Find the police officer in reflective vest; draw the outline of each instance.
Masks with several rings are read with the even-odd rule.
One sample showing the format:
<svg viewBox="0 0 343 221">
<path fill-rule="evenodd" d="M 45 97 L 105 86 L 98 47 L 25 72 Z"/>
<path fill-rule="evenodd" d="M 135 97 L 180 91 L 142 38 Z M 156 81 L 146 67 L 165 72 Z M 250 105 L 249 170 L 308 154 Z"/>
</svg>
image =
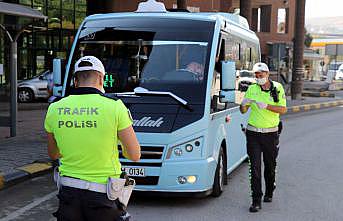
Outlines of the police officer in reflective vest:
<svg viewBox="0 0 343 221">
<path fill-rule="evenodd" d="M 60 221 L 75 221 L 88 220 L 107 221 L 122 220 L 126 213 L 118 200 L 110 200 L 106 193 L 106 184 L 110 178 L 118 178 L 121 174 L 121 165 L 119 161 L 118 138 L 121 143 L 124 157 L 137 162 L 140 158 L 140 147 L 133 129 L 131 115 L 121 100 L 112 99 L 105 96 L 103 87 L 105 71 L 104 67 L 100 60 L 93 56 L 86 56 L 81 58 L 75 63 L 74 76 L 75 87 L 68 96 L 50 105 L 45 120 L 45 128 L 48 134 L 48 153 L 51 159 L 60 159 L 59 174 L 59 210 L 54 214 Z"/>
<path fill-rule="evenodd" d="M 287 110 L 284 90 L 281 84 L 269 79 L 269 71 L 268 66 L 264 63 L 256 63 L 253 68 L 256 79 L 256 84 L 250 85 L 240 106 L 241 113 L 246 113 L 250 109 L 251 109 L 246 130 L 247 144 L 247 152 L 249 157 L 250 169 L 250 177 L 252 197 L 252 203 L 249 209 L 250 212 L 258 212 L 261 208 L 261 200 L 263 195 L 261 183 L 261 156 L 263 153 L 265 187 L 264 202 L 272 202 L 273 192 L 275 188 L 275 178 L 276 160 L 278 153 L 279 134 L 281 126 L 279 115 L 281 114 L 285 114 Z"/>
</svg>

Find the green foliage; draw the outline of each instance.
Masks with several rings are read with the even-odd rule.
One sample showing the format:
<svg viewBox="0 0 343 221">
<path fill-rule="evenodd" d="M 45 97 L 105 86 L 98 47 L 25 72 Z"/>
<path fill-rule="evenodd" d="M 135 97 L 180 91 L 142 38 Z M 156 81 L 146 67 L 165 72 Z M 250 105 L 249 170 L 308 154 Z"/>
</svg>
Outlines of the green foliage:
<svg viewBox="0 0 343 221">
<path fill-rule="evenodd" d="M 307 48 L 309 48 L 311 45 L 313 38 L 313 37 L 310 33 L 309 34 L 305 28 L 305 30 L 304 43 Z"/>
</svg>

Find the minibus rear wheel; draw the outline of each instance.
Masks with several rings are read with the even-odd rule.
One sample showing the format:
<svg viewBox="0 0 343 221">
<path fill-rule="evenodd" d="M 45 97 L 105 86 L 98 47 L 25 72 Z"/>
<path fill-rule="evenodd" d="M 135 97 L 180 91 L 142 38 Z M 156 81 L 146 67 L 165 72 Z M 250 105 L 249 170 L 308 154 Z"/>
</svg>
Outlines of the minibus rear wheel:
<svg viewBox="0 0 343 221">
<path fill-rule="evenodd" d="M 224 186 L 225 173 L 226 169 L 226 165 L 224 153 L 223 149 L 221 146 L 218 158 L 218 163 L 216 168 L 214 181 L 213 186 L 212 196 L 217 197 L 218 197 L 222 194 Z"/>
</svg>

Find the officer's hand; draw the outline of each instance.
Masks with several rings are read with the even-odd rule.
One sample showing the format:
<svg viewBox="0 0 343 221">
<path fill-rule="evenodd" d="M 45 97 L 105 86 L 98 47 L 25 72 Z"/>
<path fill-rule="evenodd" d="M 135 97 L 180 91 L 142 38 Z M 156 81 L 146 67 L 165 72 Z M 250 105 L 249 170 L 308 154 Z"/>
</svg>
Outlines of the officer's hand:
<svg viewBox="0 0 343 221">
<path fill-rule="evenodd" d="M 256 102 L 256 106 L 257 105 L 259 109 L 266 109 L 268 105 L 268 104 L 261 102 Z"/>
<path fill-rule="evenodd" d="M 250 105 L 252 102 L 252 100 L 248 98 L 244 98 L 241 103 L 242 106 Z"/>
</svg>

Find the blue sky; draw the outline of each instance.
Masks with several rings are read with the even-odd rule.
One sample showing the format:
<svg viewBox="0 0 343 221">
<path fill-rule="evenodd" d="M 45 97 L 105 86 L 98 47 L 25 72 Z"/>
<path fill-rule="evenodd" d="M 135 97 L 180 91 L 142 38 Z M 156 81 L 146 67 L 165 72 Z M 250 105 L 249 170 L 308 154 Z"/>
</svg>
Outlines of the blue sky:
<svg viewBox="0 0 343 221">
<path fill-rule="evenodd" d="M 306 0 L 306 10 L 305 14 L 306 18 L 321 17 L 326 17 L 343 16 L 343 0 Z"/>
</svg>

